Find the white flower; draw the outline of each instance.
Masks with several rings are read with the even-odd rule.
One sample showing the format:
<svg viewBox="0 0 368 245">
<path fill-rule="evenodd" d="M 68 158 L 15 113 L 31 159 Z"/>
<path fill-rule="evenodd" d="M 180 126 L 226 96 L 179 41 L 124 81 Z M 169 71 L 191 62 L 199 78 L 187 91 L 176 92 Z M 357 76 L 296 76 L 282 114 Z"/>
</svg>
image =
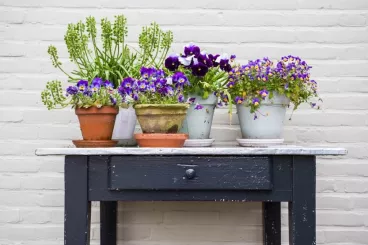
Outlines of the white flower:
<svg viewBox="0 0 368 245">
<path fill-rule="evenodd" d="M 180 63 L 185 66 L 189 66 L 194 56 L 193 54 L 192 56 L 184 57 L 180 57 L 178 58 Z"/>
</svg>

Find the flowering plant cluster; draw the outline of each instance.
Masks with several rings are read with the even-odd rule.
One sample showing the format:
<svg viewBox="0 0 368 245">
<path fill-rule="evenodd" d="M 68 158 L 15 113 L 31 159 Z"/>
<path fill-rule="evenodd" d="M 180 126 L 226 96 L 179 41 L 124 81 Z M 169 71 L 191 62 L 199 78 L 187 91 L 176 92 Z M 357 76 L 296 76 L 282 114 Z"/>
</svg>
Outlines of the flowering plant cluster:
<svg viewBox="0 0 368 245">
<path fill-rule="evenodd" d="M 76 65 L 76 69 L 69 74 L 64 70 L 58 56 L 57 48 L 53 46 L 49 46 L 48 51 L 54 67 L 59 68 L 68 78 L 69 82 L 76 82 L 80 80 L 86 80 L 90 81 L 97 77 L 111 81 L 116 89 L 119 85 L 123 78 L 130 76 L 133 77 L 139 77 L 139 70 L 141 66 L 150 66 L 161 67 L 167 55 L 169 49 L 173 40 L 173 36 L 171 31 L 165 32 L 155 23 L 143 28 L 139 36 L 139 50 L 128 46 L 125 41 L 128 33 L 127 20 L 123 15 L 118 15 L 115 19 L 113 23 L 106 18 L 101 20 L 101 34 L 99 39 L 96 25 L 96 21 L 94 17 L 88 17 L 85 23 L 81 21 L 75 24 L 69 24 L 64 38 L 69 54 L 70 61 Z"/>
<path fill-rule="evenodd" d="M 250 107 L 251 112 L 255 114 L 255 120 L 257 117 L 257 110 L 266 98 L 272 99 L 275 93 L 286 96 L 294 106 L 294 111 L 301 103 L 306 102 L 317 96 L 317 82 L 310 79 L 310 70 L 312 67 L 298 57 L 289 55 L 283 57 L 278 61 L 272 62 L 269 58 L 258 59 L 253 61 L 249 61 L 246 65 L 234 67 L 230 73 L 227 85 L 230 97 L 226 94 L 222 94 L 222 99 L 226 104 L 231 98 L 235 104 L 243 104 Z M 310 106 L 320 108 L 314 103 L 310 102 Z"/>
<path fill-rule="evenodd" d="M 191 43 L 184 47 L 184 51 L 181 55 L 173 54 L 166 58 L 165 62 L 165 66 L 169 71 L 174 72 L 178 71 L 184 73 L 189 80 L 191 84 L 190 86 L 186 87 L 184 91 L 185 95 L 190 94 L 196 94 L 200 96 L 204 99 L 208 98 L 209 94 L 221 90 L 226 84 L 228 77 L 228 72 L 232 70 L 231 62 L 235 59 L 235 55 L 233 55 L 229 58 L 226 54 L 221 56 L 219 55 L 208 54 L 204 51 L 201 52 L 201 48 Z"/>
<path fill-rule="evenodd" d="M 167 76 L 163 70 L 157 69 L 150 67 L 142 67 L 140 71 L 141 77 L 140 79 L 135 79 L 131 77 L 128 77 L 124 79 L 118 89 L 119 93 L 123 99 L 133 104 L 172 104 L 185 103 L 183 92 L 184 88 L 189 85 L 189 81 L 187 77 L 181 72 L 176 72 L 171 76 Z"/>
<path fill-rule="evenodd" d="M 96 77 L 91 83 L 85 80 L 81 80 L 74 86 L 70 86 L 67 88 L 65 94 L 60 81 L 54 81 L 48 82 L 45 90 L 41 94 L 42 101 L 49 110 L 52 109 L 64 108 L 70 105 L 74 108 L 88 108 L 94 106 L 99 108 L 103 106 L 123 106 L 123 101 L 121 96 L 110 81 L 104 81 L 100 78 Z"/>
</svg>

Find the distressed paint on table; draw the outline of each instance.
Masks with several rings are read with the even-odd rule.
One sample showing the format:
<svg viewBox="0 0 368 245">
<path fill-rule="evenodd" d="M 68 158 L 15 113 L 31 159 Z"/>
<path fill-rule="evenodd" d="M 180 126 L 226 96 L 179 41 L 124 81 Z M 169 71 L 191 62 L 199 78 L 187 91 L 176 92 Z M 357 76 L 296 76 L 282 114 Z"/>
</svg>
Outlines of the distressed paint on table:
<svg viewBox="0 0 368 245">
<path fill-rule="evenodd" d="M 316 158 L 309 149 L 299 149 L 298 153 L 310 151 L 309 155 L 288 154 L 280 155 L 265 154 L 261 155 L 242 154 L 230 155 L 216 150 L 216 154 L 204 155 L 202 149 L 192 150 L 192 154 L 179 154 L 180 149 L 152 149 L 153 154 L 147 155 L 145 149 L 134 148 L 136 154 L 129 154 L 129 150 L 115 150 L 126 154 L 98 154 L 84 155 L 88 152 L 101 152 L 101 150 L 91 149 L 84 151 L 77 149 L 81 155 L 67 155 L 65 163 L 65 245 L 72 245 L 89 244 L 91 201 L 100 201 L 101 245 L 116 245 L 116 227 L 117 201 L 235 201 L 239 202 L 252 201 L 262 201 L 264 245 L 281 245 L 281 202 L 288 202 L 289 210 L 289 241 L 291 245 L 314 245 L 316 237 L 315 189 L 316 179 Z M 330 149 L 326 151 L 342 154 L 347 151 L 343 149 Z M 47 152 L 56 152 L 53 148 Z M 239 152 L 249 152 L 244 149 Z M 257 149 L 264 152 L 265 149 Z M 137 182 L 134 178 L 141 180 Z M 139 152 L 142 156 L 137 156 Z M 175 179 L 178 184 L 174 184 Z"/>
</svg>

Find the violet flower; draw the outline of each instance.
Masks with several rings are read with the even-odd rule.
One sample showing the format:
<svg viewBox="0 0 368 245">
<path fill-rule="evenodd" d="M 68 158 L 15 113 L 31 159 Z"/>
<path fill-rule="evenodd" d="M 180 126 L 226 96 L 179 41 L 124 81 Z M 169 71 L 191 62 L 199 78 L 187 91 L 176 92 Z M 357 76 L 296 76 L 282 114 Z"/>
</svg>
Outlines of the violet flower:
<svg viewBox="0 0 368 245">
<path fill-rule="evenodd" d="M 236 56 L 237 55 L 231 55 L 230 57 L 230 61 L 233 62 L 235 60 Z"/>
<path fill-rule="evenodd" d="M 184 48 L 184 52 L 185 56 L 190 56 L 194 55 L 194 57 L 198 57 L 198 56 L 200 53 L 200 48 L 192 43 L 187 44 Z"/>
<path fill-rule="evenodd" d="M 148 85 L 146 81 L 145 80 L 141 80 L 137 82 L 138 87 L 139 91 L 144 92 L 147 90 Z"/>
<path fill-rule="evenodd" d="M 108 90 L 111 91 L 115 88 L 114 87 L 112 83 L 110 81 L 106 80 L 102 85 L 104 87 Z"/>
<path fill-rule="evenodd" d="M 140 72 L 142 78 L 147 79 L 151 77 L 152 75 L 156 73 L 156 69 L 152 68 L 141 67 Z"/>
<path fill-rule="evenodd" d="M 125 78 L 122 82 L 121 85 L 123 88 L 132 88 L 134 83 L 134 79 L 130 77 Z"/>
<path fill-rule="evenodd" d="M 195 102 L 196 98 L 192 97 L 193 98 L 189 98 L 187 102 L 187 103 L 192 104 Z"/>
<path fill-rule="evenodd" d="M 234 100 L 236 104 L 242 104 L 244 100 L 242 97 L 238 96 L 236 96 L 235 100 Z"/>
<path fill-rule="evenodd" d="M 172 77 L 172 81 L 176 86 L 177 87 L 182 87 L 186 85 L 190 85 L 190 84 L 187 77 L 183 74 L 185 73 L 180 72 L 176 72 Z"/>
<path fill-rule="evenodd" d="M 95 93 L 99 91 L 101 87 L 102 82 L 100 81 L 103 81 L 95 78 L 90 86 L 92 92 Z"/>
<path fill-rule="evenodd" d="M 84 91 L 88 88 L 88 81 L 84 80 L 80 80 L 77 84 L 78 89 L 83 92 Z"/>
<path fill-rule="evenodd" d="M 67 97 L 69 95 L 74 95 L 78 93 L 78 87 L 74 86 L 69 86 L 66 90 Z"/>
<path fill-rule="evenodd" d="M 258 106 L 260 102 L 261 101 L 257 98 L 255 98 L 252 100 L 252 104 L 256 106 Z"/>
<path fill-rule="evenodd" d="M 178 97 L 178 102 L 180 103 L 184 103 L 185 99 L 183 94 L 179 94 Z"/>
<path fill-rule="evenodd" d="M 196 110 L 200 110 L 204 108 L 203 106 L 197 103 L 194 109 Z"/>
<path fill-rule="evenodd" d="M 177 70 L 180 64 L 179 60 L 179 56 L 175 54 L 173 54 L 166 58 L 165 62 L 165 66 L 168 70 L 173 71 Z"/>
<path fill-rule="evenodd" d="M 197 64 L 192 66 L 192 74 L 196 76 L 201 77 L 205 76 L 208 71 L 208 67 L 204 64 L 203 63 L 199 63 Z"/>
<path fill-rule="evenodd" d="M 265 88 L 263 91 L 262 89 L 259 93 L 263 99 L 265 99 L 269 93 Z"/>
<path fill-rule="evenodd" d="M 219 60 L 218 62 L 216 61 L 220 55 L 218 54 L 214 55 L 210 54 L 208 56 L 209 58 L 212 62 L 213 63 L 213 67 L 215 67 L 219 66 Z"/>
</svg>

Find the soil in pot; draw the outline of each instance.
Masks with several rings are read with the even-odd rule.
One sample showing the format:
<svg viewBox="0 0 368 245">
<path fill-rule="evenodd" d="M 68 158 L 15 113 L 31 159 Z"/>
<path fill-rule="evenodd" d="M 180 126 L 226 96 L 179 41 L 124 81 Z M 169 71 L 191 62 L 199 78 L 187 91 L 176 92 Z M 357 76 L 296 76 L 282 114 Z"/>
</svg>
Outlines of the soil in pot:
<svg viewBox="0 0 368 245">
<path fill-rule="evenodd" d="M 183 147 L 185 141 L 188 137 L 188 135 L 184 134 L 163 134 L 155 133 L 153 134 L 135 134 L 135 138 L 137 141 L 139 146 L 142 147 L 153 147 L 158 148 L 156 147 L 167 148 L 179 148 Z"/>
<path fill-rule="evenodd" d="M 85 108 L 77 108 L 75 111 L 79 119 L 81 132 L 82 132 L 83 140 L 92 140 L 96 141 L 101 140 L 111 140 L 115 122 L 116 115 L 118 114 L 119 109 L 115 107 L 109 106 L 105 106 L 100 108 L 95 107 Z"/>
<path fill-rule="evenodd" d="M 187 104 L 140 104 L 134 106 L 136 112 L 137 118 L 141 127 L 143 133 L 153 133 L 170 134 L 174 134 L 178 132 L 182 127 L 183 119 L 184 121 L 189 105 Z"/>
<path fill-rule="evenodd" d="M 73 144 L 78 148 L 101 148 L 110 147 L 114 147 L 117 145 L 118 141 L 116 140 L 79 140 L 72 140 Z"/>
</svg>

